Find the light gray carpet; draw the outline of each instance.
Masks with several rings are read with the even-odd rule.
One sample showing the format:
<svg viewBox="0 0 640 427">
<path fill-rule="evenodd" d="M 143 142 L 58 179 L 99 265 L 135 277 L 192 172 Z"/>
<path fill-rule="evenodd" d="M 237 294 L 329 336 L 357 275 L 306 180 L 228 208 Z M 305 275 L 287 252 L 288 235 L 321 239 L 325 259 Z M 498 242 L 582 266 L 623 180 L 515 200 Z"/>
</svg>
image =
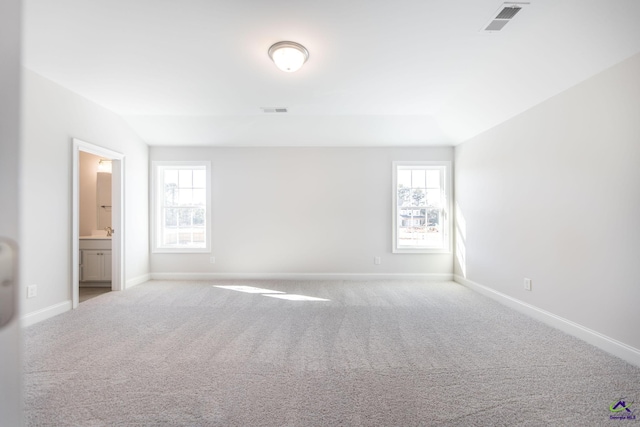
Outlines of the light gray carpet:
<svg viewBox="0 0 640 427">
<path fill-rule="evenodd" d="M 352 282 L 240 281 L 184 282 L 152 281 L 125 292 L 111 292 L 86 301 L 76 310 L 26 328 L 24 373 L 26 426 L 515 426 L 565 425 L 570 426 L 636 425 L 636 421 L 609 420 L 609 405 L 622 396 L 640 405 L 640 370 L 589 345 L 502 306 L 455 283 L 389 282 Z M 331 301 L 292 301 L 216 288 L 211 285 L 245 285 L 322 298 Z"/>
</svg>

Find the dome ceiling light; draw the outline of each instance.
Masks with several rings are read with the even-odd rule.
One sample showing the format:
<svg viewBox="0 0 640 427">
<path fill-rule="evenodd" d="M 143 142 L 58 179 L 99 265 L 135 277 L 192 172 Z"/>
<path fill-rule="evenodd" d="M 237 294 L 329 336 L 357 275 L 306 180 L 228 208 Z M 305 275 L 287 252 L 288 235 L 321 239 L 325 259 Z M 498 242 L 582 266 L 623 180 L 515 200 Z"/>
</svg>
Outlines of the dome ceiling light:
<svg viewBox="0 0 640 427">
<path fill-rule="evenodd" d="M 279 69 L 286 72 L 294 72 L 301 68 L 303 64 L 309 59 L 309 53 L 307 49 L 299 43 L 288 41 L 282 41 L 274 44 L 269 48 L 268 53 L 270 57 Z"/>
</svg>

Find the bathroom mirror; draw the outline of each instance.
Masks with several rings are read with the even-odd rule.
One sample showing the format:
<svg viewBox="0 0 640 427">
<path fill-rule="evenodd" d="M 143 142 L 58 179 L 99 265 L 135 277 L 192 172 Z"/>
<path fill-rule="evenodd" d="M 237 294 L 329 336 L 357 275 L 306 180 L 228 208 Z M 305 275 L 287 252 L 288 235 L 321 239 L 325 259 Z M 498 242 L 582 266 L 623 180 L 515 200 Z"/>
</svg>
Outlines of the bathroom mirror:
<svg viewBox="0 0 640 427">
<path fill-rule="evenodd" d="M 96 194 L 97 208 L 97 228 L 101 230 L 105 229 L 107 227 L 112 227 L 112 201 L 111 180 L 112 176 L 111 173 L 103 172 L 97 172 L 97 190 Z"/>
</svg>

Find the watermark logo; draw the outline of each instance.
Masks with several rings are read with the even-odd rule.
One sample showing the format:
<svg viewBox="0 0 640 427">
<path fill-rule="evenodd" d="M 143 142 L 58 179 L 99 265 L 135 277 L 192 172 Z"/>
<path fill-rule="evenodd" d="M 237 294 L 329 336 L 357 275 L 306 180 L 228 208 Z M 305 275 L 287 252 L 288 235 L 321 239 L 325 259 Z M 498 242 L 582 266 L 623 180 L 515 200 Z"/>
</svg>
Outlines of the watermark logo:
<svg viewBox="0 0 640 427">
<path fill-rule="evenodd" d="M 609 407 L 610 413 L 611 411 L 610 419 L 623 420 L 636 420 L 636 410 L 632 410 L 632 406 L 634 405 L 634 402 L 627 402 L 625 397 L 623 397 L 613 402 Z"/>
</svg>

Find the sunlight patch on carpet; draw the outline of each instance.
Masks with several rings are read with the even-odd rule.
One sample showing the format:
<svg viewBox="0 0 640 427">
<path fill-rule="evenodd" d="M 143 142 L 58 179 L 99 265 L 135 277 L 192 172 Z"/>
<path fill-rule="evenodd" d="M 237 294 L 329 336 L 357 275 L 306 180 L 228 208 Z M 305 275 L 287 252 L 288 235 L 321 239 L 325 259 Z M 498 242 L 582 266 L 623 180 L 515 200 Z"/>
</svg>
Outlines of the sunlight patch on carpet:
<svg viewBox="0 0 640 427">
<path fill-rule="evenodd" d="M 331 301 L 327 299 L 308 296 L 293 294 L 266 294 L 263 296 L 265 296 L 282 299 L 296 301 Z"/>
<path fill-rule="evenodd" d="M 248 293 L 269 294 L 282 294 L 285 292 L 254 287 L 248 286 L 218 286 L 214 285 L 213 287 L 231 290 Z"/>
<path fill-rule="evenodd" d="M 331 301 L 328 299 L 295 294 L 288 294 L 284 292 L 249 286 L 220 285 L 219 285 L 215 285 L 212 287 L 254 294 L 262 294 L 260 295 L 276 298 L 293 301 Z"/>
</svg>

